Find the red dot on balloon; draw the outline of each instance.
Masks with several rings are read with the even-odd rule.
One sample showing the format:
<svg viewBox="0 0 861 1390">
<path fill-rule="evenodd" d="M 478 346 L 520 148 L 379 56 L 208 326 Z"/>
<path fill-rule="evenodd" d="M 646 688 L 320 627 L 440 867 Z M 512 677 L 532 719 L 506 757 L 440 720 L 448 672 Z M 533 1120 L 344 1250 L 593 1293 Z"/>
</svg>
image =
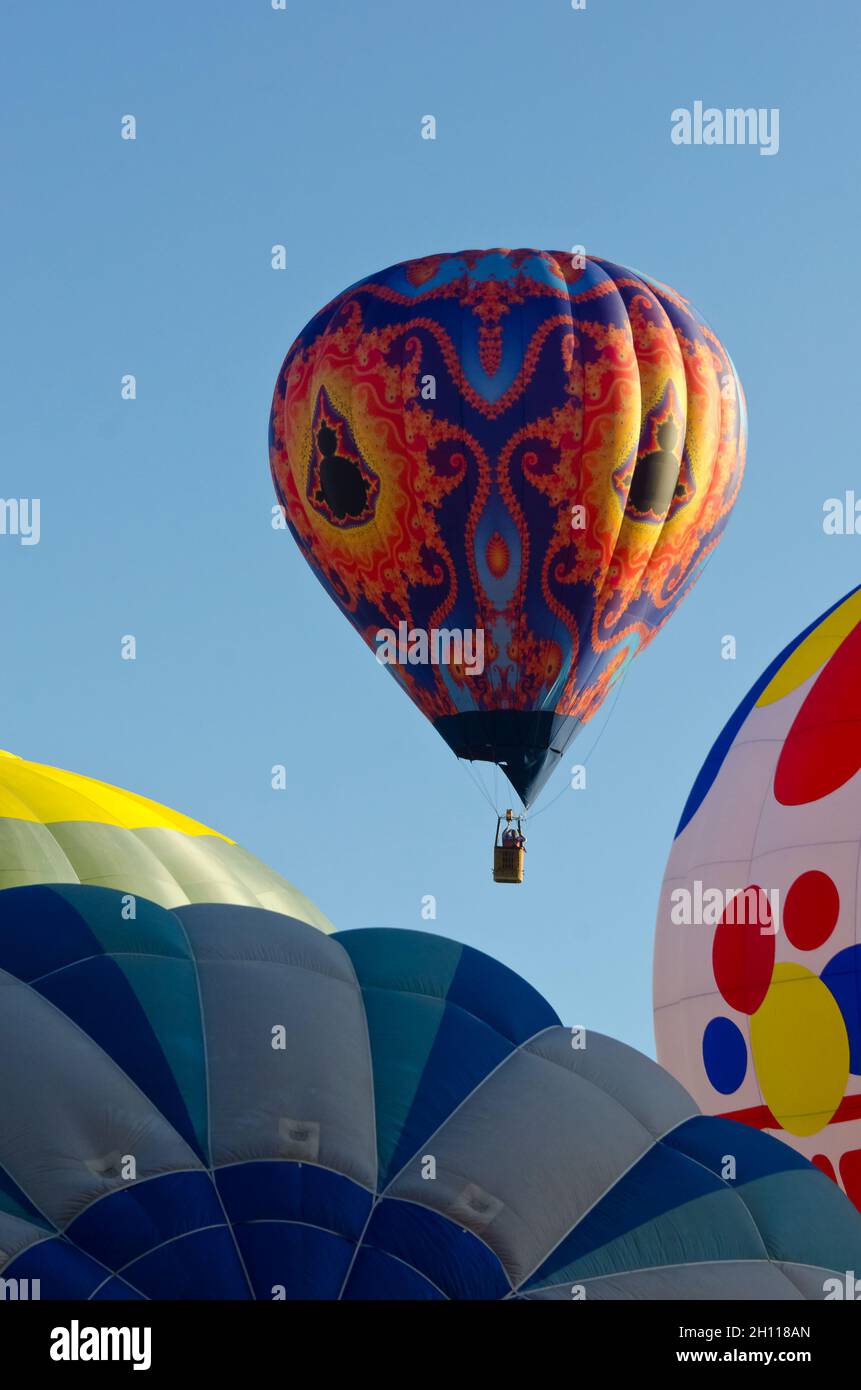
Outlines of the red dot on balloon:
<svg viewBox="0 0 861 1390">
<path fill-rule="evenodd" d="M 858 711 L 861 691 L 861 623 L 845 639 L 818 676 L 797 714 L 781 750 L 774 776 L 774 795 L 782 805 L 801 805 L 820 799 L 846 783 L 861 767 L 861 716 Z"/>
<path fill-rule="evenodd" d="M 861 1150 L 852 1150 L 844 1154 L 839 1162 L 840 1175 L 846 1194 L 857 1207 L 861 1208 Z"/>
<path fill-rule="evenodd" d="M 734 896 L 728 904 L 716 929 L 713 943 L 712 958 L 715 981 L 723 997 L 731 1007 L 747 1015 L 755 1013 L 762 1003 L 768 991 L 774 967 L 775 947 L 771 909 L 766 895 L 760 887 L 753 885 Z"/>
<path fill-rule="evenodd" d="M 832 1164 L 828 1157 L 822 1154 L 813 1155 L 812 1163 L 834 1182 L 838 1181 Z"/>
<path fill-rule="evenodd" d="M 797 949 L 808 951 L 816 949 L 826 941 L 834 929 L 839 914 L 840 902 L 838 889 L 828 874 L 818 870 L 811 870 L 800 875 L 792 884 L 787 893 L 783 909 L 783 928 L 788 939 Z"/>
</svg>

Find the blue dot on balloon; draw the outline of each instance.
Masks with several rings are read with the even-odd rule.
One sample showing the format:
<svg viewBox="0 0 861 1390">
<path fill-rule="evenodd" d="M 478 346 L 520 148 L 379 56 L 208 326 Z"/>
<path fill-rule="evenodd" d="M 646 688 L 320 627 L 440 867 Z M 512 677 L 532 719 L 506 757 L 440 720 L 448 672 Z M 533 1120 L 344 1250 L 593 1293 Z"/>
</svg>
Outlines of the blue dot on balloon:
<svg viewBox="0 0 861 1390">
<path fill-rule="evenodd" d="M 830 960 L 821 973 L 821 979 L 830 991 L 841 1011 L 848 1036 L 850 1051 L 850 1072 L 854 1075 L 861 1073 L 861 945 L 853 945 L 839 952 Z"/>
<path fill-rule="evenodd" d="M 702 1046 L 703 1061 L 708 1078 L 715 1090 L 727 1095 L 736 1091 L 744 1079 L 747 1068 L 747 1048 L 743 1034 L 732 1020 L 722 1016 L 711 1019 L 704 1032 Z"/>
</svg>

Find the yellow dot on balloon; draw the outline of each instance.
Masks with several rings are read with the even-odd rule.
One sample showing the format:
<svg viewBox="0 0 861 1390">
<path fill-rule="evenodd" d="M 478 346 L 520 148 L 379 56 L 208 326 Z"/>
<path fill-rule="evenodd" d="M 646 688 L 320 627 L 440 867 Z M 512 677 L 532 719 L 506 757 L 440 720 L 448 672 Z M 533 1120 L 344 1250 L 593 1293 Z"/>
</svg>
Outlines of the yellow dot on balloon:
<svg viewBox="0 0 861 1390">
<path fill-rule="evenodd" d="M 845 1093 L 849 1070 L 849 1042 L 842 1014 L 832 994 L 817 976 L 792 961 L 777 963 L 767 995 L 750 1022 L 751 1051 L 762 1094 L 773 1115 L 788 1133 L 798 1136 L 813 1135 L 831 1120 Z"/>
</svg>

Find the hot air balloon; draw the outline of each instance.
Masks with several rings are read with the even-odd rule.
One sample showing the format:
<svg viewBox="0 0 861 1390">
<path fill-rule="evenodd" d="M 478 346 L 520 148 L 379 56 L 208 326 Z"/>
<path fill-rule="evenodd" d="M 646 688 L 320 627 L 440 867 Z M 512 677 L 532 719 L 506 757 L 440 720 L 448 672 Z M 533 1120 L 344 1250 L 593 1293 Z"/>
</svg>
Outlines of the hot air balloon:
<svg viewBox="0 0 861 1390">
<path fill-rule="evenodd" d="M 654 977 L 655 1026 L 659 1060 L 681 1080 L 706 1112 L 726 1115 L 778 1136 L 835 1178 L 861 1208 L 861 888 L 858 876 L 861 830 L 861 591 L 858 587 L 811 624 L 768 666 L 722 730 L 698 775 L 684 809 L 668 863 L 658 912 Z"/>
<path fill-rule="evenodd" d="M 228 837 L 145 797 L 75 773 L 29 761 L 0 750 L 0 888 L 39 883 L 84 883 L 112 886 L 171 907 L 195 901 L 220 901 L 266 907 L 296 917 L 323 931 L 334 930 L 327 918 L 304 894 Z"/>
<path fill-rule="evenodd" d="M 0 1272 L 5 1280 L 38 1281 L 41 1299 L 412 1299 L 822 1298 L 861 1263 L 861 1217 L 827 1178 L 786 1146 L 733 1122 L 703 1117 L 682 1087 L 649 1059 L 606 1036 L 566 1029 L 534 988 L 483 953 L 437 936 L 412 931 L 364 930 L 327 935 L 284 915 L 230 904 L 193 904 L 170 911 L 139 899 L 134 921 L 125 920 L 120 892 L 75 884 L 0 892 Z"/>
<path fill-rule="evenodd" d="M 743 393 L 727 351 L 682 296 L 654 280 L 603 260 L 544 250 L 494 250 L 434 255 L 394 265 L 346 289 L 311 320 L 288 352 L 276 382 L 270 422 L 270 467 L 287 526 L 324 588 L 459 758 L 499 764 L 526 807 L 534 799 L 580 726 L 593 716 L 636 652 L 648 643 L 685 595 L 722 531 L 742 480 L 746 432 Z"/>
</svg>

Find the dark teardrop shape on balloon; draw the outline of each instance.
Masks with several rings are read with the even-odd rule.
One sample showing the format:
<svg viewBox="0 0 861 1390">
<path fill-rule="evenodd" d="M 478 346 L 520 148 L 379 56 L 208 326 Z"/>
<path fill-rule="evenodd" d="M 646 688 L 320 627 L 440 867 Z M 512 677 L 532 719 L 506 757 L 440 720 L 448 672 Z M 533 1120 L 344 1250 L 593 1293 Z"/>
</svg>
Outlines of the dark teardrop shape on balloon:
<svg viewBox="0 0 861 1390">
<path fill-rule="evenodd" d="M 324 424 L 318 431 L 317 443 L 321 459 L 319 470 L 320 491 L 317 500 L 324 501 L 338 519 L 361 516 L 367 505 L 368 487 L 356 462 L 336 454 L 337 439 L 334 431 Z"/>
<path fill-rule="evenodd" d="M 673 420 L 666 420 L 657 431 L 658 449 L 642 457 L 636 465 L 629 493 L 628 506 L 637 513 L 663 516 L 668 509 L 674 494 L 679 473 L 679 458 L 675 451 L 679 432 Z"/>
</svg>

